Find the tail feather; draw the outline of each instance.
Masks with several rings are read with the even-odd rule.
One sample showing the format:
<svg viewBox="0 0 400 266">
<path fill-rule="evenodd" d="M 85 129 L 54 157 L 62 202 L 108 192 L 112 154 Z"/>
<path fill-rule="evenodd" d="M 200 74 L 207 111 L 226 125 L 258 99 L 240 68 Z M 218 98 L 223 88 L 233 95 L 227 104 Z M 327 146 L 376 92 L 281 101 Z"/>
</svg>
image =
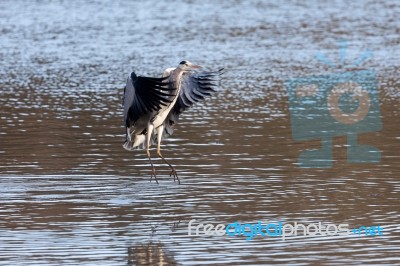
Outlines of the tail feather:
<svg viewBox="0 0 400 266">
<path fill-rule="evenodd" d="M 143 134 L 139 134 L 141 135 L 137 135 L 133 136 L 133 141 L 127 139 L 123 145 L 123 148 L 129 151 L 131 151 L 135 149 L 144 149 L 145 147 L 145 142 L 146 136 Z"/>
<path fill-rule="evenodd" d="M 134 135 L 133 137 L 133 141 L 132 141 L 127 138 L 127 139 L 123 145 L 123 148 L 128 151 L 131 151 L 137 149 L 146 149 L 147 147 L 146 139 L 146 135 L 142 134 L 138 135 Z M 152 134 L 151 140 L 150 141 L 150 145 L 154 145 L 157 143 L 157 139 L 156 134 Z"/>
<path fill-rule="evenodd" d="M 127 139 L 123 145 L 123 148 L 128 151 L 132 151 L 134 149 L 132 145 L 132 142 L 128 140 Z"/>
</svg>

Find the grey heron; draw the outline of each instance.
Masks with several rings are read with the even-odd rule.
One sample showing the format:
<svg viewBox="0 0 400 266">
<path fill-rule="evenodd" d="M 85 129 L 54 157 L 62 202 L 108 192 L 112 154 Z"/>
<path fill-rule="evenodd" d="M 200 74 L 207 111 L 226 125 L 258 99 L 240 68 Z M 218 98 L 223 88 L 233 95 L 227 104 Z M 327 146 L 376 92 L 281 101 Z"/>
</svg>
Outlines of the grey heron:
<svg viewBox="0 0 400 266">
<path fill-rule="evenodd" d="M 126 131 L 126 140 L 123 146 L 126 150 L 131 150 L 139 148 L 145 149 L 152 168 L 150 182 L 153 176 L 158 184 L 155 168 L 151 159 L 150 150 L 151 145 L 157 143 L 157 154 L 171 169 L 170 176 L 174 175 L 174 180 L 180 181 L 176 170 L 164 157 L 161 153 L 161 142 L 163 138 L 172 135 L 174 127 L 178 120 L 180 114 L 197 102 L 212 94 L 215 90 L 222 74 L 222 69 L 215 71 L 196 71 L 201 66 L 195 65 L 188 61 L 183 61 L 175 68 L 170 68 L 166 69 L 160 78 L 137 76 L 134 72 L 128 77 L 123 99 L 124 116 Z"/>
</svg>

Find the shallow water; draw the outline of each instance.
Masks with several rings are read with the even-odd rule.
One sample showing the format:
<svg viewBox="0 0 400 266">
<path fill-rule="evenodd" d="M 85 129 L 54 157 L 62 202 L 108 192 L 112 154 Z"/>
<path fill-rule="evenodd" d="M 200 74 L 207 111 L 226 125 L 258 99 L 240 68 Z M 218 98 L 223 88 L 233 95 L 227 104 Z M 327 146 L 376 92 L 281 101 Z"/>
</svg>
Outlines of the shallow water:
<svg viewBox="0 0 400 266">
<path fill-rule="evenodd" d="M 0 7 L 0 261 L 8 265 L 205 265 L 316 264 L 333 265 L 384 264 L 391 265 L 400 263 L 400 216 L 399 119 L 399 4 L 395 1 L 349 3 L 342 1 L 324 4 L 295 1 L 280 6 L 272 1 L 191 1 L 163 3 L 156 1 L 133 3 L 106 1 L 71 2 L 59 1 L 2 1 Z M 122 147 L 124 139 L 121 99 L 127 75 L 133 70 L 142 75 L 159 75 L 164 68 L 174 66 L 184 58 L 210 69 L 225 68 L 224 79 L 216 95 L 182 115 L 174 135 L 163 143 L 164 154 L 177 168 L 181 181 L 179 186 L 168 174 L 168 168 L 156 159 L 159 185 L 150 181 L 150 168 L 144 151 L 127 152 Z M 321 138 L 333 130 L 329 119 L 323 115 L 324 108 L 316 109 L 314 126 L 305 127 L 307 140 L 295 139 L 300 130 L 293 126 L 293 110 L 301 111 L 303 107 L 295 107 L 290 97 L 288 81 L 298 78 L 350 73 L 368 88 L 375 89 L 379 108 L 359 130 L 358 143 L 375 146 L 381 154 L 377 163 L 348 163 L 346 132 L 334 134 L 332 165 L 326 168 L 303 168 L 298 160 L 302 151 L 321 147 Z M 378 225 L 383 226 L 383 235 L 292 236 L 285 240 L 275 237 L 256 237 L 246 242 L 246 236 L 188 236 L 188 222 L 196 218 L 195 224 L 282 222 L 349 224 L 349 228 Z M 373 53 L 357 66 L 348 68 L 369 49 Z M 330 66 L 315 57 L 321 51 L 336 66 Z M 375 79 L 363 78 L 359 72 L 365 69 L 372 71 Z M 319 157 L 313 163 L 327 163 L 326 158 Z M 340 48 L 346 39 L 347 49 Z"/>
</svg>

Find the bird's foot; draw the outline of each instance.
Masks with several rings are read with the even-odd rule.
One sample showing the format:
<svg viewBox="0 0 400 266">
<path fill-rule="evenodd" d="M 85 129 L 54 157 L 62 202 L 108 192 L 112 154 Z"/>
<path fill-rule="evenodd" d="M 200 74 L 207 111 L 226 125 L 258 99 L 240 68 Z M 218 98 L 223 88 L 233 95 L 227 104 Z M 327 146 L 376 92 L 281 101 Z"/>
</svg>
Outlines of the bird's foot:
<svg viewBox="0 0 400 266">
<path fill-rule="evenodd" d="M 153 168 L 151 174 L 150 183 L 152 181 L 153 175 L 154 177 L 154 178 L 157 184 L 159 184 L 156 176 L 156 172 L 155 168 Z"/>
<path fill-rule="evenodd" d="M 177 172 L 174 167 L 171 167 L 170 177 L 171 176 L 173 175 L 174 179 L 174 183 L 176 179 L 178 182 L 179 185 L 180 183 L 180 182 Z"/>
</svg>

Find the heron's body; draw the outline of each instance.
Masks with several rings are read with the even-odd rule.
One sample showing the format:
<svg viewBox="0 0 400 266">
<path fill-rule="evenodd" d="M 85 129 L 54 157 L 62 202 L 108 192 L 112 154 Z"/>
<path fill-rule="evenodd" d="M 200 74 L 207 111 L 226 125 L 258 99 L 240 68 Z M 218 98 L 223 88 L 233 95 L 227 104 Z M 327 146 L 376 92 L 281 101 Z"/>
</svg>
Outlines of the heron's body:
<svg viewBox="0 0 400 266">
<path fill-rule="evenodd" d="M 176 69 L 169 69 L 171 70 L 167 72 L 167 71 L 168 69 L 164 71 L 163 77 L 169 77 L 168 80 L 170 82 L 171 94 L 174 94 L 174 96 L 170 96 L 169 100 L 171 100 L 171 102 L 165 106 L 162 107 L 156 114 L 153 119 L 155 119 L 154 120 L 153 124 L 155 129 L 156 129 L 161 126 L 162 126 L 166 118 L 175 104 L 178 98 L 180 92 L 181 86 L 181 79 L 183 72 L 184 71 L 179 68 L 174 68 Z M 166 75 L 165 76 L 166 71 L 167 73 Z"/>
<path fill-rule="evenodd" d="M 128 146 L 124 144 L 124 148 L 131 150 L 139 147 L 142 148 L 147 148 L 148 145 L 145 141 L 147 136 L 150 132 L 150 135 L 161 126 L 163 126 L 166 118 L 170 112 L 176 102 L 178 98 L 181 86 L 181 77 L 184 71 L 179 68 L 169 68 L 164 71 L 163 76 L 166 80 L 165 80 L 169 90 L 170 96 L 166 96 L 168 103 L 165 105 L 161 106 L 159 110 L 146 113 L 139 117 L 139 118 L 133 125 L 129 126 L 127 124 L 127 132 L 128 136 L 133 135 L 132 145 Z M 128 79 L 128 84 L 126 88 L 129 88 L 132 83 L 132 86 L 134 81 L 131 76 Z M 126 119 L 128 108 L 125 108 L 125 119 Z M 147 139 L 151 142 L 151 136 Z"/>
<path fill-rule="evenodd" d="M 123 104 L 124 104 L 124 115 L 127 139 L 123 146 L 125 149 L 130 150 L 137 148 L 145 148 L 153 170 L 152 174 L 157 181 L 154 167 L 151 160 L 149 148 L 156 141 L 154 137 L 157 137 L 157 154 L 171 167 L 174 178 L 178 178 L 177 174 L 173 166 L 167 162 L 161 154 L 160 147 L 161 141 L 164 135 L 171 135 L 173 131 L 173 126 L 177 121 L 178 117 L 184 110 L 205 97 L 210 95 L 216 86 L 215 82 L 217 77 L 222 74 L 221 70 L 213 72 L 204 72 L 196 73 L 191 70 L 199 67 L 187 61 L 182 61 L 177 68 L 169 68 L 164 71 L 162 78 L 137 77 L 133 71 L 129 78 L 125 88 Z"/>
</svg>

